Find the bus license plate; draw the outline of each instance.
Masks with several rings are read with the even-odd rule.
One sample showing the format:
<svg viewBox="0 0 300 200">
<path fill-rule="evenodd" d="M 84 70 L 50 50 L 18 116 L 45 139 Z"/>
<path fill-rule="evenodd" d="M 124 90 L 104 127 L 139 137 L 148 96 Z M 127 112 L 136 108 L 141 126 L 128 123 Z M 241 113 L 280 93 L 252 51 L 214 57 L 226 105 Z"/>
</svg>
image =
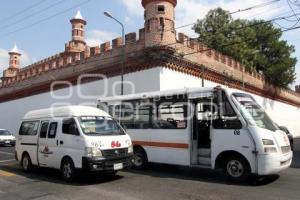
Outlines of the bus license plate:
<svg viewBox="0 0 300 200">
<path fill-rule="evenodd" d="M 114 164 L 114 170 L 118 170 L 123 169 L 123 163 L 116 163 L 118 164 Z"/>
</svg>

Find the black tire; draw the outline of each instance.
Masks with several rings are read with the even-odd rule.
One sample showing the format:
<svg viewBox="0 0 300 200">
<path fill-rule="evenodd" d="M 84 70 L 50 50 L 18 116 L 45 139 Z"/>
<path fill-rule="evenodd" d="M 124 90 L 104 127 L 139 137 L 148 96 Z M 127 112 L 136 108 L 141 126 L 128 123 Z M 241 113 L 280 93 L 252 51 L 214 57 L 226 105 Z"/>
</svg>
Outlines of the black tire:
<svg viewBox="0 0 300 200">
<path fill-rule="evenodd" d="M 33 166 L 31 160 L 30 155 L 29 157 L 28 153 L 24 153 L 21 160 L 21 164 L 23 171 L 28 172 L 32 171 Z"/>
<path fill-rule="evenodd" d="M 61 175 L 63 179 L 67 182 L 71 182 L 75 179 L 76 173 L 75 167 L 73 162 L 72 159 L 68 158 L 64 158 L 61 164 Z"/>
<path fill-rule="evenodd" d="M 239 182 L 237 183 L 245 182 L 249 180 L 250 180 L 251 174 L 251 170 L 249 164 L 246 159 L 240 156 L 229 156 L 225 158 L 223 164 L 223 169 L 228 179 L 229 179 L 234 182 Z"/>
<path fill-rule="evenodd" d="M 145 169 L 148 164 L 148 159 L 145 151 L 141 148 L 134 148 L 134 163 L 133 168 L 135 169 L 142 170 L 140 169 Z"/>
</svg>

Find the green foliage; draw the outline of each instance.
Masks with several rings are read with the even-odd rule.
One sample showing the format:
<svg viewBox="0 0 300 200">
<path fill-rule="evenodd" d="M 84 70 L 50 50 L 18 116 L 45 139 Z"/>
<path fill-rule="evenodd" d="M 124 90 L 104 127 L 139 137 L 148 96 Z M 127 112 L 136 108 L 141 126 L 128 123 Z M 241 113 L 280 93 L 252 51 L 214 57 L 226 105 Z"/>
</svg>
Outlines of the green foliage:
<svg viewBox="0 0 300 200">
<path fill-rule="evenodd" d="M 205 18 L 197 21 L 196 25 L 192 28 L 199 34 L 199 40 L 204 43 L 209 47 L 219 51 L 226 55 L 230 56 L 244 64 L 250 71 L 255 70 L 260 71 L 274 84 L 278 86 L 287 88 L 289 84 L 293 83 L 296 78 L 295 71 L 295 66 L 298 60 L 291 55 L 295 52 L 294 46 L 288 45 L 286 41 L 281 40 L 282 33 L 280 29 L 275 27 L 272 23 L 261 20 L 253 20 L 233 19 L 229 12 L 219 8 L 207 12 L 208 13 Z"/>
</svg>

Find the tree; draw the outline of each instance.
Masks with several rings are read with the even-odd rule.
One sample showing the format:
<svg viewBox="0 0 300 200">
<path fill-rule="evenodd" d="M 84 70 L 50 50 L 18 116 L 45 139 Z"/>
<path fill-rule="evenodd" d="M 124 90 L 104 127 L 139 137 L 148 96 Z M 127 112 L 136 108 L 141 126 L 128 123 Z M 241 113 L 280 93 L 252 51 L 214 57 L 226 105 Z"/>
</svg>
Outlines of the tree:
<svg viewBox="0 0 300 200">
<path fill-rule="evenodd" d="M 204 43 L 209 47 L 218 51 L 224 54 L 232 57 L 245 65 L 247 69 L 251 71 L 255 70 L 263 73 L 269 81 L 278 86 L 286 88 L 296 79 L 295 68 L 297 61 L 297 59 L 291 56 L 295 51 L 294 46 L 288 45 L 286 41 L 281 40 L 282 33 L 281 29 L 275 27 L 271 22 L 267 22 L 263 20 L 255 20 L 233 19 L 230 13 L 220 8 L 218 8 L 208 12 L 205 18 L 201 20 L 198 20 L 193 28 L 199 35 L 199 40 Z"/>
</svg>

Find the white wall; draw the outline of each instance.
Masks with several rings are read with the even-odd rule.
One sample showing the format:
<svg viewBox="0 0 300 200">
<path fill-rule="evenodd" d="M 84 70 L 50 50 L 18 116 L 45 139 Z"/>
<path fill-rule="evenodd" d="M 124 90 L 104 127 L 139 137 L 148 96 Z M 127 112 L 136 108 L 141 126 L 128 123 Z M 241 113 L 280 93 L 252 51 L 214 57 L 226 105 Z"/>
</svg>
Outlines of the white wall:
<svg viewBox="0 0 300 200">
<path fill-rule="evenodd" d="M 266 111 L 271 117 L 274 121 L 280 125 L 287 126 L 292 134 L 296 137 L 300 137 L 300 122 L 299 124 L 300 116 L 300 108 L 283 103 L 266 98 L 259 96 L 251 94 L 256 100 Z M 160 73 L 161 81 L 160 90 L 165 90 L 181 88 L 192 87 L 201 87 L 201 79 L 193 76 L 171 70 L 169 69 L 163 68 Z M 205 87 L 213 87 L 220 84 L 205 80 Z"/>
<path fill-rule="evenodd" d="M 61 89 L 54 92 L 54 96 L 49 92 L 36 95 L 24 98 L 2 103 L 0 103 L 0 128 L 7 129 L 16 134 L 19 128 L 20 122 L 23 117 L 28 111 L 36 109 L 46 108 L 54 105 L 55 106 L 67 104 L 79 105 L 78 104 L 96 105 L 96 101 L 98 97 L 105 96 L 112 96 L 113 94 L 120 95 L 120 84 L 117 83 L 120 81 L 120 76 L 110 78 L 105 81 L 102 80 L 88 83 L 73 87 Z M 124 89 L 124 93 L 127 94 L 132 92 L 134 93 L 138 93 L 150 91 L 158 91 L 159 89 L 160 82 L 159 75 L 161 69 L 157 68 L 147 70 L 128 74 L 124 77 L 124 81 L 128 81 L 134 83 L 134 88 L 131 88 L 131 86 L 125 82 Z M 57 99 L 55 96 L 59 96 L 60 97 L 64 96 L 67 98 L 61 99 Z M 68 98 L 67 95 L 71 95 Z M 115 83 L 117 85 L 114 87 Z"/>
</svg>

